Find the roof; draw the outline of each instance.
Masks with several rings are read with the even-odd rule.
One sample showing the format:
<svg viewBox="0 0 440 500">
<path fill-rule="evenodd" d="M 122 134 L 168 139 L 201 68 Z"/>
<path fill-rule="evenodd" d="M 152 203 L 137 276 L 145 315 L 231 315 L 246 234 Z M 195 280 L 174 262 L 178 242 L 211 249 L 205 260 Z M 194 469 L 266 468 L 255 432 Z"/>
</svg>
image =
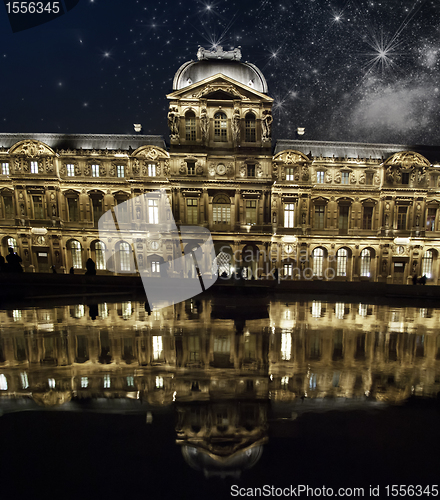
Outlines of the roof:
<svg viewBox="0 0 440 500">
<path fill-rule="evenodd" d="M 18 142 L 25 140 L 36 140 L 40 141 L 54 149 L 94 149 L 125 150 L 130 149 L 134 150 L 142 146 L 149 145 L 159 147 L 166 150 L 166 145 L 162 136 L 158 135 L 126 135 L 104 134 L 74 134 L 36 133 L 0 133 L 0 148 L 4 148 L 8 149 Z"/>
</svg>

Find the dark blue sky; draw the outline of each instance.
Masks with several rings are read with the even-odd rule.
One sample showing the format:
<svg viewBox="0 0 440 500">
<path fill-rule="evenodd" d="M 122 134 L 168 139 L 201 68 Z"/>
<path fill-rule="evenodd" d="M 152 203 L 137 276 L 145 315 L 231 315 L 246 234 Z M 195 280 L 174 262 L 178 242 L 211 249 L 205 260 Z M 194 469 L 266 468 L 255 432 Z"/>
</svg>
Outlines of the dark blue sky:
<svg viewBox="0 0 440 500">
<path fill-rule="evenodd" d="M 142 123 L 145 133 L 167 134 L 166 116 L 168 105 L 165 95 L 170 92 L 174 73 L 183 62 L 196 58 L 198 44 L 210 49 L 216 42 L 227 49 L 241 45 L 243 59 L 254 63 L 262 70 L 268 81 L 270 95 L 275 98 L 274 110 L 275 122 L 274 135 L 278 138 L 293 138 L 296 127 L 306 127 L 304 139 L 440 144 L 439 99 L 440 34 L 439 19 L 440 3 L 433 1 L 384 0 L 380 1 L 272 0 L 215 1 L 179 0 L 79 0 L 76 7 L 51 22 L 13 34 L 6 12 L 0 10 L 0 67 L 2 98 L 0 132 L 121 133 L 133 133 L 132 123 Z"/>
</svg>

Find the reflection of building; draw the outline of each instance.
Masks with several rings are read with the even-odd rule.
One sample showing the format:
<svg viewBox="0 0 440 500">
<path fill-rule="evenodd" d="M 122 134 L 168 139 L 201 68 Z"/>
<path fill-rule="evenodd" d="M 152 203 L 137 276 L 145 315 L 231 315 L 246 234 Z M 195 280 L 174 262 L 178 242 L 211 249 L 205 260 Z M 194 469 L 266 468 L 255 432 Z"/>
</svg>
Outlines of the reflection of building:
<svg viewBox="0 0 440 500">
<path fill-rule="evenodd" d="M 271 302 L 268 319 L 248 320 L 243 331 L 237 332 L 233 321 L 211 319 L 212 300 L 203 300 L 196 309 L 191 301 L 148 314 L 140 303 L 98 304 L 99 316 L 93 321 L 87 313 L 87 306 L 75 306 L 46 310 L 15 310 L 1 313 L 0 358 L 0 396 L 21 397 L 39 394 L 40 401 L 62 403 L 74 396 L 79 398 L 104 396 L 140 399 L 154 406 L 181 403 L 236 400 L 264 400 L 270 391 L 272 401 L 294 400 L 300 397 L 356 398 L 368 395 L 378 399 L 398 400 L 413 394 L 431 396 L 440 392 L 440 337 L 437 326 L 440 319 L 438 309 L 409 308 L 395 309 L 385 306 L 362 304 L 307 302 L 291 304 Z"/>
<path fill-rule="evenodd" d="M 438 154 L 435 149 L 395 145 L 349 144 L 291 140 L 278 141 L 272 153 L 272 103 L 263 74 L 254 65 L 240 61 L 240 50 L 231 51 L 199 51 L 200 61 L 185 63 L 176 73 L 169 99 L 170 145 L 168 149 L 160 136 L 128 136 L 36 134 L 0 134 L 0 237 L 3 256 L 11 245 L 21 254 L 26 271 L 47 272 L 52 264 L 60 270 L 84 268 L 88 256 L 96 260 L 98 272 L 135 272 L 134 261 L 130 257 L 134 249 L 138 269 L 156 274 L 160 263 L 173 260 L 178 256 L 166 238 L 151 238 L 161 207 L 144 204 L 142 194 L 160 188 L 170 198 L 174 217 L 178 224 L 201 225 L 210 229 L 213 235 L 220 272 L 228 274 L 241 267 L 246 275 L 267 275 L 275 265 L 285 279 L 315 278 L 406 283 L 413 274 L 424 275 L 437 285 L 439 277 L 439 177 Z M 97 222 L 103 213 L 116 206 L 124 235 L 116 238 L 98 235 Z M 133 205 L 123 203 L 135 198 Z"/>
</svg>

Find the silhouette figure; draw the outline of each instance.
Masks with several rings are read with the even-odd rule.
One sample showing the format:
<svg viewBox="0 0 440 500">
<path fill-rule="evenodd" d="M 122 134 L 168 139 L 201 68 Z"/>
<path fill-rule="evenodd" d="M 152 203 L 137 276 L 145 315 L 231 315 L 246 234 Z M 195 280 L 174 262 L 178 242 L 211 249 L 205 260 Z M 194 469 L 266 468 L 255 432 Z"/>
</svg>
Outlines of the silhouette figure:
<svg viewBox="0 0 440 500">
<path fill-rule="evenodd" d="M 51 266 L 52 273 L 57 274 L 57 273 L 56 269 L 54 265 Z"/>
<path fill-rule="evenodd" d="M 5 259 L 0 253 L 0 272 L 4 271 L 5 269 Z"/>
<path fill-rule="evenodd" d="M 74 267 L 72 266 L 69 271 L 69 274 L 74 274 Z"/>
<path fill-rule="evenodd" d="M 412 281 L 413 285 L 417 285 L 417 280 L 418 282 L 417 275 L 418 274 L 414 274 L 412 278 Z"/>
<path fill-rule="evenodd" d="M 88 275 L 96 275 L 96 266 L 94 262 L 90 257 L 86 262 L 86 269 L 87 269 L 85 274 Z"/>
<path fill-rule="evenodd" d="M 6 259 L 9 266 L 9 271 L 12 272 L 19 273 L 23 272 L 23 269 L 21 265 L 22 260 L 20 256 L 16 253 L 14 251 L 12 247 L 8 248 L 9 255 L 6 256 Z"/>
</svg>

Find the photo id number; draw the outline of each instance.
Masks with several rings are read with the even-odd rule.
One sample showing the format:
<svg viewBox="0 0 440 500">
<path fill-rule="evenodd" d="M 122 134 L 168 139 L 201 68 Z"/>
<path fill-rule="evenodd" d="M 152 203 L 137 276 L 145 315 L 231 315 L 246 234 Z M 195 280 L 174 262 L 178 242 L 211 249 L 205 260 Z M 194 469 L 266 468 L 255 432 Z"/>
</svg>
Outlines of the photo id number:
<svg viewBox="0 0 440 500">
<path fill-rule="evenodd" d="M 56 14 L 60 12 L 60 2 L 7 2 L 6 5 L 8 14 L 38 14 L 49 13 Z"/>
<path fill-rule="evenodd" d="M 417 485 L 389 485 L 385 487 L 387 496 L 395 496 L 403 497 L 407 496 L 410 497 L 431 496 L 435 497 L 438 496 L 438 485 L 425 486 Z"/>
</svg>

